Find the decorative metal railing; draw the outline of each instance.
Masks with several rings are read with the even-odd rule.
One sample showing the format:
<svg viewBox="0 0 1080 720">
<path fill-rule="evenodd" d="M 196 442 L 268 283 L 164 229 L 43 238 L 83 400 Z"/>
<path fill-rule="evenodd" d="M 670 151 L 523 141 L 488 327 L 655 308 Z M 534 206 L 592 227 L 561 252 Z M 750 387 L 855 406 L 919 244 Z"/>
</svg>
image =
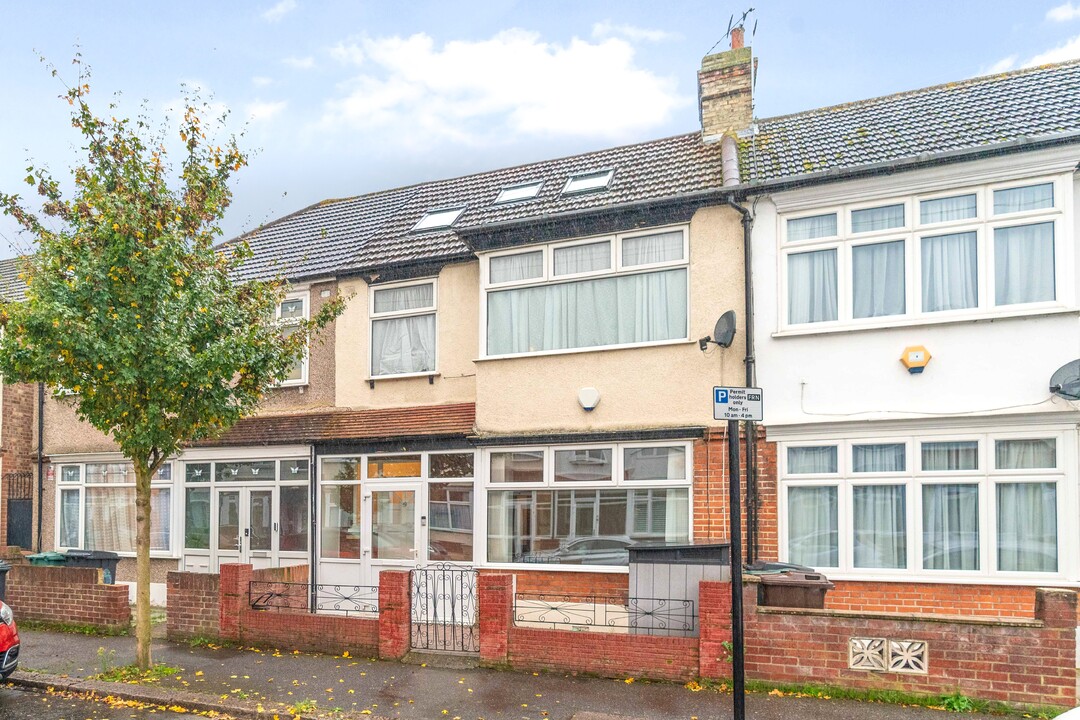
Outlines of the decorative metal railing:
<svg viewBox="0 0 1080 720">
<path fill-rule="evenodd" d="M 300 610 L 312 612 L 351 615 L 368 615 L 377 614 L 379 610 L 379 586 L 366 585 L 319 584 L 253 581 L 249 583 L 249 604 L 252 609 L 263 610 Z"/>
<path fill-rule="evenodd" d="M 515 593 L 514 622 L 519 627 L 563 628 L 607 632 L 670 636 L 695 636 L 698 630 L 695 601 L 686 599 L 659 598 L 523 593 Z"/>
<path fill-rule="evenodd" d="M 435 563 L 430 565 L 416 567 L 412 572 L 412 628 L 411 647 L 417 650 L 468 653 L 479 652 L 477 573 L 474 568 L 448 563 Z"/>
</svg>

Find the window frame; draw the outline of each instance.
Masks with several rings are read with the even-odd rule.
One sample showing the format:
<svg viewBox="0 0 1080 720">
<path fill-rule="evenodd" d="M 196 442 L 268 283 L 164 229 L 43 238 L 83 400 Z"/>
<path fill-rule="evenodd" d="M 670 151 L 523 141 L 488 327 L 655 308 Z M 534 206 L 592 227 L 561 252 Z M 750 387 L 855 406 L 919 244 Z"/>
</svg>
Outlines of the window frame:
<svg viewBox="0 0 1080 720">
<path fill-rule="evenodd" d="M 602 192 L 606 191 L 610 188 L 614 178 L 615 170 L 612 166 L 608 168 L 586 171 L 570 174 L 560 193 L 562 195 L 578 195 L 597 192 Z M 579 181 L 585 178 L 598 177 L 605 177 L 604 184 L 575 189 L 570 189 L 575 181 Z"/>
<path fill-rule="evenodd" d="M 368 327 L 367 380 L 382 380 L 433 376 L 438 374 L 439 360 L 439 323 L 438 312 L 439 298 L 438 277 L 432 276 L 426 278 L 395 282 L 369 285 L 368 306 Z M 374 328 L 377 321 L 425 316 L 430 315 L 434 318 L 434 360 L 432 369 L 418 372 L 385 374 L 374 374 Z M 388 311 L 379 313 L 375 312 L 375 296 L 378 291 L 390 289 L 399 289 L 407 287 L 416 287 L 430 284 L 432 287 L 432 305 L 424 308 L 415 308 L 399 311 Z"/>
<path fill-rule="evenodd" d="M 545 183 L 544 180 L 533 181 L 518 183 L 501 187 L 492 205 L 507 205 L 526 202 L 536 199 L 542 190 Z M 531 195 L 507 199 L 501 199 L 506 192 L 534 187 L 537 189 Z"/>
<path fill-rule="evenodd" d="M 467 205 L 457 205 L 431 209 L 424 212 L 424 215 L 415 223 L 409 231 L 411 233 L 422 233 L 448 229 L 453 227 L 467 208 Z M 447 223 L 420 227 L 431 217 L 449 213 L 455 213 L 452 219 Z"/>
<path fill-rule="evenodd" d="M 275 307 L 275 318 L 280 325 L 286 327 L 294 327 L 300 323 L 309 319 L 311 310 L 310 301 L 310 289 L 289 291 Z M 287 379 L 277 383 L 275 387 L 283 388 L 307 386 L 309 382 L 309 364 L 310 350 L 309 345 L 305 344 L 304 352 L 300 362 L 301 368 L 300 379 Z M 298 299 L 303 301 L 303 317 L 294 321 L 287 319 L 283 320 L 281 316 L 282 306 L 285 302 Z"/>
</svg>

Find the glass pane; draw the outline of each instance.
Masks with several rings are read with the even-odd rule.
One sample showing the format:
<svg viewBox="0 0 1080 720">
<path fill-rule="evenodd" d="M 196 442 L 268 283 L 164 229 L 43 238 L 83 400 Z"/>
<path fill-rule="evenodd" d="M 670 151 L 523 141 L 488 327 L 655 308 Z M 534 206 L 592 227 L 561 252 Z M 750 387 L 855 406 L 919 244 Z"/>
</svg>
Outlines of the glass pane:
<svg viewBox="0 0 1080 720">
<path fill-rule="evenodd" d="M 432 314 L 379 320 L 372 321 L 371 352 L 371 375 L 375 376 L 430 372 L 435 371 L 436 355 L 436 316 Z"/>
<path fill-rule="evenodd" d="M 952 441 L 950 442 L 925 442 L 921 443 L 922 471 L 953 471 L 978 470 L 978 441 Z"/>
<path fill-rule="evenodd" d="M 434 284 L 429 282 L 424 284 L 375 290 L 373 312 L 377 314 L 382 313 L 406 311 L 416 309 L 424 309 L 434 307 Z"/>
<path fill-rule="evenodd" d="M 59 545 L 63 547 L 76 548 L 80 547 L 79 537 L 80 490 L 61 490 L 61 508 Z"/>
<path fill-rule="evenodd" d="M 308 548 L 308 488 L 304 486 L 284 486 L 280 489 L 279 512 L 279 550 L 285 552 L 306 552 Z"/>
<path fill-rule="evenodd" d="M 497 355 L 661 341 L 687 338 L 687 269 L 679 269 L 546 285 L 488 293 L 487 354 Z"/>
<path fill-rule="evenodd" d="M 519 281 L 541 278 L 544 272 L 543 263 L 543 251 L 534 251 L 523 253 L 494 257 L 489 260 L 489 282 L 496 283 Z"/>
<path fill-rule="evenodd" d="M 1056 572 L 1058 568 L 1056 482 L 1040 483 L 998 483 L 997 488 L 997 548 L 998 570 L 1024 572 Z"/>
<path fill-rule="evenodd" d="M 81 467 L 77 465 L 71 466 L 62 466 L 60 474 L 61 478 L 61 482 L 72 482 L 76 483 L 80 481 L 81 477 Z"/>
<path fill-rule="evenodd" d="M 1054 202 L 1053 182 L 1036 185 L 998 190 L 993 192 L 994 208 L 994 214 L 1012 213 L 1038 209 L 1053 208 Z"/>
<path fill-rule="evenodd" d="M 852 233 L 868 232 L 903 227 L 905 223 L 905 207 L 902 203 L 886 206 L 851 211 Z"/>
<path fill-rule="evenodd" d="M 553 250 L 554 264 L 554 274 L 557 276 L 596 271 L 607 270 L 611 268 L 611 244 L 609 240 L 595 243 L 591 243 L 566 247 L 558 247 Z"/>
<path fill-rule="evenodd" d="M 555 482 L 609 482 L 613 479 L 612 470 L 612 452 L 610 448 L 585 448 L 572 450 L 559 450 L 555 452 Z"/>
<path fill-rule="evenodd" d="M 429 478 L 470 478 L 474 476 L 474 455 L 470 453 L 452 453 L 438 454 L 432 453 L 429 457 Z"/>
<path fill-rule="evenodd" d="M 326 459 L 322 460 L 322 475 L 321 480 L 324 482 L 335 482 L 358 481 L 361 479 L 361 460 L 358 458 L 342 458 L 340 459 Z"/>
<path fill-rule="evenodd" d="M 537 195 L 542 185 L 541 181 L 532 183 L 508 187 L 501 189 L 499 194 L 494 202 L 497 204 L 511 202 L 533 198 Z"/>
<path fill-rule="evenodd" d="M 309 481 L 309 461 L 305 459 L 303 460 L 281 460 L 280 475 L 281 482 L 300 481 Z"/>
<path fill-rule="evenodd" d="M 565 193 L 570 193 L 601 189 L 607 187 L 613 175 L 613 169 L 591 173 L 580 174 L 571 176 L 563 191 Z"/>
<path fill-rule="evenodd" d="M 120 463 L 88 463 L 85 467 L 86 476 L 85 482 L 89 484 L 112 484 L 135 483 L 134 469 L 132 463 Z"/>
<path fill-rule="evenodd" d="M 810 252 L 788 254 L 788 323 L 795 324 L 834 321 L 838 319 L 837 274 L 837 251 L 833 249 Z"/>
<path fill-rule="evenodd" d="M 492 452 L 490 458 L 490 482 L 495 483 L 528 482 L 544 482 L 543 470 L 544 452 L 539 451 L 507 452 Z"/>
<path fill-rule="evenodd" d="M 285 376 L 281 378 L 281 382 L 295 381 L 299 381 L 303 379 L 304 363 L 304 357 L 302 356 L 296 359 Z M 283 337 L 287 337 L 300 330 L 299 326 L 284 326 L 280 328 L 280 333 Z"/>
<path fill-rule="evenodd" d="M 210 482 L 211 463 L 187 463 L 185 467 L 185 480 L 189 483 Z"/>
<path fill-rule="evenodd" d="M 392 490 L 372 492 L 372 506 L 371 555 L 373 559 L 416 559 L 416 546 L 415 539 L 416 519 L 415 496 L 414 491 Z"/>
<path fill-rule="evenodd" d="M 240 508 L 239 491 L 225 491 L 218 493 L 218 550 L 229 551 L 238 551 L 240 547 L 240 520 L 239 516 Z"/>
<path fill-rule="evenodd" d="M 854 566 L 860 568 L 884 568 L 895 569 L 906 568 L 906 499 L 905 486 L 876 486 L 857 486 L 853 488 L 853 517 L 854 537 L 853 556 Z"/>
<path fill-rule="evenodd" d="M 427 230 L 452 226 L 465 208 L 446 209 L 430 211 L 423 216 L 419 222 L 413 227 L 413 231 Z"/>
<path fill-rule="evenodd" d="M 924 224 L 936 223 L 973 218 L 977 216 L 977 198 L 974 194 L 920 201 L 920 222 Z"/>
<path fill-rule="evenodd" d="M 407 456 L 381 457 L 375 456 L 369 457 L 367 469 L 369 479 L 386 478 L 421 478 L 421 457 L 417 455 L 409 455 Z"/>
<path fill-rule="evenodd" d="M 428 485 L 429 502 L 428 511 L 429 536 L 428 545 L 428 561 L 472 561 L 473 554 L 473 483 L 432 483 Z"/>
<path fill-rule="evenodd" d="M 686 447 L 677 446 L 675 447 L 644 447 L 624 449 L 624 479 L 630 481 L 673 480 L 687 479 L 686 466 Z"/>
<path fill-rule="evenodd" d="M 1050 222 L 1032 225 L 994 229 L 995 304 L 1002 305 L 1050 301 L 1056 299 L 1055 273 L 1054 224 Z"/>
<path fill-rule="evenodd" d="M 87 488 L 84 515 L 84 548 L 90 550 L 103 550 L 117 552 L 135 552 L 136 530 L 135 486 L 123 487 L 109 487 Z M 171 548 L 170 535 L 170 510 L 171 492 L 167 487 L 151 490 L 151 549 L 155 551 L 167 551 Z"/>
<path fill-rule="evenodd" d="M 835 213 L 787 220 L 787 240 L 792 241 L 837 236 L 837 217 Z"/>
<path fill-rule="evenodd" d="M 209 488 L 188 488 L 185 492 L 185 540 L 184 547 L 190 549 L 210 549 L 210 523 L 211 509 Z"/>
<path fill-rule="evenodd" d="M 304 300 L 301 298 L 284 300 L 280 306 L 280 319 L 287 320 L 303 319 L 305 315 L 304 310 Z"/>
<path fill-rule="evenodd" d="M 878 317 L 902 314 L 906 311 L 906 262 L 904 241 L 856 246 L 852 248 L 853 314 L 854 318 Z"/>
<path fill-rule="evenodd" d="M 266 490 L 254 490 L 249 493 L 249 510 L 248 527 L 250 532 L 249 541 L 249 549 L 255 551 L 269 551 L 272 547 L 273 513 L 272 504 L 272 491 Z"/>
<path fill-rule="evenodd" d="M 653 235 L 623 238 L 621 242 L 622 258 L 622 266 L 627 267 L 657 263 L 685 260 L 685 246 L 683 233 L 678 231 Z"/>
<path fill-rule="evenodd" d="M 151 551 L 171 551 L 171 488 L 156 488 L 151 490 Z"/>
<path fill-rule="evenodd" d="M 321 557 L 326 558 L 338 558 L 359 559 L 361 555 L 361 524 L 360 520 L 361 498 L 361 490 L 359 485 L 345 485 L 343 486 L 323 486 L 321 497 Z"/>
<path fill-rule="evenodd" d="M 161 465 L 152 479 L 152 482 L 171 482 L 172 478 L 172 464 L 167 462 Z"/>
<path fill-rule="evenodd" d="M 903 472 L 906 468 L 906 447 L 904 443 L 896 443 L 894 444 L 876 444 L 856 445 L 852 446 L 852 472 L 867 473 Z"/>
<path fill-rule="evenodd" d="M 838 493 L 836 487 L 790 487 L 788 493 L 788 562 L 814 567 L 838 567 Z"/>
<path fill-rule="evenodd" d="M 838 454 L 836 446 L 820 446 L 818 447 L 788 447 L 787 452 L 787 474 L 830 474 L 838 472 Z"/>
<path fill-rule="evenodd" d="M 930 570 L 949 570 L 974 571 L 980 568 L 979 512 L 979 489 L 977 485 L 924 485 L 922 490 L 923 568 Z"/>
<path fill-rule="evenodd" d="M 276 479 L 277 461 L 244 461 L 242 462 L 220 462 L 215 465 L 216 479 L 219 482 L 274 482 Z"/>
<path fill-rule="evenodd" d="M 995 468 L 1000 469 L 1040 469 L 1056 467 L 1056 440 L 1052 438 L 1042 438 L 1038 439 L 1022 439 L 1000 440 L 995 441 Z"/>
<path fill-rule="evenodd" d="M 978 295 L 977 236 L 975 231 L 938 236 L 921 238 L 922 311 L 931 312 L 978 307 Z"/>
</svg>

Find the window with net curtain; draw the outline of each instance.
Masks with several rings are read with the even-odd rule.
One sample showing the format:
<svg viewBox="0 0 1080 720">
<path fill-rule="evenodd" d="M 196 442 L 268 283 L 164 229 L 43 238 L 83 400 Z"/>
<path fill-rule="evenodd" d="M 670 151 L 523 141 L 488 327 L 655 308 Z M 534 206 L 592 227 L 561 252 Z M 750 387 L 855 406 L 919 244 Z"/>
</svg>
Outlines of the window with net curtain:
<svg viewBox="0 0 1080 720">
<path fill-rule="evenodd" d="M 371 333 L 371 376 L 376 376 L 426 373 L 435 372 L 436 324 L 434 283 L 429 283 L 373 290 Z"/>
<path fill-rule="evenodd" d="M 62 483 L 80 483 L 80 487 L 62 488 L 60 498 L 60 518 L 59 539 L 62 547 L 67 547 L 127 553 L 135 553 L 137 528 L 135 504 L 134 468 L 131 463 L 87 463 L 80 471 L 80 466 L 64 466 L 61 471 Z M 171 550 L 171 488 L 161 486 L 171 481 L 171 465 L 165 464 L 155 475 L 151 492 L 151 550 L 166 552 Z M 80 499 L 83 505 L 80 518 Z M 83 527 L 80 534 L 80 519 Z"/>
</svg>

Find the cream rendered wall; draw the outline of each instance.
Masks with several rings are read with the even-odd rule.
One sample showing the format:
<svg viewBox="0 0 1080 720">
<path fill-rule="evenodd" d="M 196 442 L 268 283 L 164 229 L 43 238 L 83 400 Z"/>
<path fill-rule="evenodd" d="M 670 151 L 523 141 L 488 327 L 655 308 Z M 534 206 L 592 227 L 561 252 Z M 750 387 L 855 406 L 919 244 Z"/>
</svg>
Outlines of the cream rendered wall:
<svg viewBox="0 0 1080 720">
<path fill-rule="evenodd" d="M 536 355 L 477 362 L 477 426 L 480 433 L 499 434 L 547 431 L 577 432 L 712 424 L 712 386 L 726 384 L 740 386 L 744 385 L 743 243 L 739 213 L 723 206 L 699 210 L 690 222 L 690 341 L 668 345 L 547 355 Z M 706 355 L 699 350 L 696 339 L 711 334 L 717 317 L 732 308 L 738 315 L 738 329 L 733 346 L 725 350 L 711 344 Z M 584 387 L 596 387 L 602 396 L 598 407 L 586 413 L 578 403 L 578 391 Z"/>
<path fill-rule="evenodd" d="M 344 312 L 336 321 L 335 342 L 336 370 L 336 406 L 358 409 L 403 407 L 473 402 L 476 398 L 476 369 L 474 363 L 478 350 L 479 263 L 472 262 L 443 267 L 437 278 L 437 321 L 436 376 L 432 385 L 427 377 L 376 379 L 374 388 L 369 388 L 370 370 L 370 286 L 360 278 L 341 280 L 338 291 L 350 299 Z"/>
</svg>

